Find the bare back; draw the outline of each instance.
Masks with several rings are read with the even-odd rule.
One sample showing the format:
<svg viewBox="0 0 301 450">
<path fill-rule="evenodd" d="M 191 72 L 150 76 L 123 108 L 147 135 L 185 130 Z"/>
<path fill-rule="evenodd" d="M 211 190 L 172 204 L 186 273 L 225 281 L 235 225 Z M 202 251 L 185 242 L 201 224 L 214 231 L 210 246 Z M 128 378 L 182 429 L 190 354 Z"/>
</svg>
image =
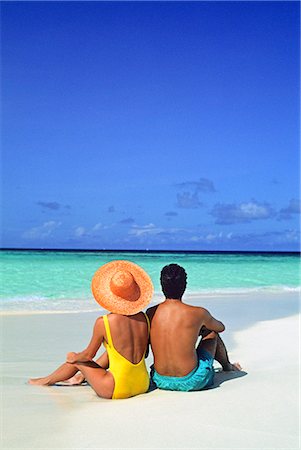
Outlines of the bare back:
<svg viewBox="0 0 301 450">
<path fill-rule="evenodd" d="M 196 343 L 201 329 L 203 325 L 212 329 L 216 328 L 216 331 L 223 326 L 220 322 L 213 318 L 206 309 L 184 304 L 181 300 L 167 299 L 161 304 L 151 308 L 147 312 L 151 321 L 151 345 L 154 356 L 154 364 L 156 371 L 162 375 L 169 376 L 185 376 L 195 368 L 197 363 Z"/>
<path fill-rule="evenodd" d="M 109 318 L 110 329 L 113 343 L 115 348 L 121 355 L 134 364 L 137 364 L 142 358 L 148 344 L 148 325 L 145 317 L 143 313 L 139 313 L 131 316 L 126 316 L 118 314 L 109 314 L 108 318 Z M 106 340 L 107 342 L 107 338 L 105 334 Z"/>
</svg>

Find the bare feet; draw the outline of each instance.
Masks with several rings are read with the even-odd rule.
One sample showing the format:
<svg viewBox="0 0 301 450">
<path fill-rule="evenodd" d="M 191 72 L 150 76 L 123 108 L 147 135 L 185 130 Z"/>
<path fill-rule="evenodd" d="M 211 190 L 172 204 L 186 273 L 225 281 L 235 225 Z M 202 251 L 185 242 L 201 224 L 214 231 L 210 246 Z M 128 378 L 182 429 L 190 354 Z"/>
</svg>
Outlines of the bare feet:
<svg viewBox="0 0 301 450">
<path fill-rule="evenodd" d="M 235 363 L 230 363 L 226 366 L 223 367 L 223 370 L 226 371 L 241 371 L 242 369 L 241 365 L 237 362 Z"/>
<path fill-rule="evenodd" d="M 77 374 L 67 380 L 66 380 L 62 383 L 65 385 L 80 385 L 85 381 L 85 377 L 81 374 L 83 373 L 78 373 L 80 374 Z"/>
<path fill-rule="evenodd" d="M 60 383 L 68 386 L 77 385 L 81 385 L 85 380 L 84 376 L 80 373 Z M 51 384 L 49 378 L 45 377 L 43 378 L 33 378 L 28 380 L 28 384 L 35 385 L 46 386 L 50 386 Z"/>
<path fill-rule="evenodd" d="M 34 385 L 49 386 L 50 384 L 49 378 L 43 377 L 41 378 L 33 378 L 28 380 L 28 384 Z"/>
</svg>

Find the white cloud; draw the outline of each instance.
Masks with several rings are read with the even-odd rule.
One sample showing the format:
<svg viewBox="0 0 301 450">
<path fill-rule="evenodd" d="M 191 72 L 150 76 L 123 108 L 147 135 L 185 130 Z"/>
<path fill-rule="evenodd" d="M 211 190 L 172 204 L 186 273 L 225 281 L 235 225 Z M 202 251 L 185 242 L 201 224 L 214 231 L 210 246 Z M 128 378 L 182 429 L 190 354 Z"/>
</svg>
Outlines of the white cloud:
<svg viewBox="0 0 301 450">
<path fill-rule="evenodd" d="M 216 192 L 213 182 L 210 180 L 205 178 L 201 178 L 197 181 L 188 181 L 175 184 L 176 188 L 180 190 L 177 194 L 177 201 L 176 206 L 179 208 L 190 209 L 194 209 L 198 208 L 202 206 L 202 202 L 200 201 L 199 194 L 202 193 L 212 193 Z"/>
<path fill-rule="evenodd" d="M 299 199 L 291 199 L 288 206 L 284 208 L 283 208 L 279 211 L 279 215 L 278 220 L 289 220 L 293 218 L 295 216 L 293 215 L 299 216 L 301 212 L 301 203 Z"/>
<path fill-rule="evenodd" d="M 127 236 L 123 240 L 124 243 L 144 244 L 145 246 L 159 248 L 161 244 L 168 244 L 169 248 L 184 246 L 188 248 L 211 249 L 227 249 L 231 250 L 236 249 L 257 249 L 282 248 L 286 249 L 290 246 L 298 244 L 300 238 L 298 230 L 286 230 L 274 232 L 269 232 L 239 233 L 231 231 L 220 231 L 216 232 L 208 230 L 201 230 L 195 227 L 187 228 L 163 228 L 151 223 L 140 226 L 134 224 L 129 231 Z"/>
<path fill-rule="evenodd" d="M 74 231 L 74 235 L 77 237 L 83 237 L 86 233 L 86 229 L 84 227 L 81 226 L 77 227 Z"/>
<path fill-rule="evenodd" d="M 222 232 L 218 232 L 220 233 L 209 233 L 202 235 L 195 235 L 188 239 L 192 242 L 213 243 L 217 243 L 223 241 L 231 240 L 233 233 L 229 233 L 225 234 Z"/>
<path fill-rule="evenodd" d="M 295 230 L 284 230 L 286 231 L 282 234 L 283 235 L 279 234 L 278 241 L 281 242 L 294 243 L 298 243 L 300 240 L 300 236 L 299 231 Z"/>
<path fill-rule="evenodd" d="M 89 227 L 79 225 L 73 228 L 73 236 L 78 239 L 93 238 L 100 238 L 101 236 L 101 231 L 109 229 L 115 226 L 115 224 L 114 223 L 109 225 L 104 225 L 100 222 L 99 222 L 94 225 L 95 226 Z"/>
<path fill-rule="evenodd" d="M 189 189 L 195 192 L 216 192 L 216 190 L 212 181 L 208 179 L 205 178 L 201 178 L 197 181 L 188 181 L 175 184 L 177 188 L 183 189 Z"/>
<path fill-rule="evenodd" d="M 270 216 L 270 212 L 267 207 L 266 205 L 261 205 L 253 202 L 250 202 L 246 203 L 242 203 L 239 208 L 241 212 L 242 217 L 250 219 L 257 219 L 266 218 Z"/>
<path fill-rule="evenodd" d="M 215 223 L 218 224 L 225 225 L 237 223 L 250 223 L 251 221 L 267 219 L 271 218 L 275 216 L 275 212 L 271 206 L 267 203 L 260 203 L 255 200 L 251 200 L 251 201 L 239 203 L 240 204 L 227 204 L 219 203 L 214 206 L 210 214 L 216 218 Z"/>
<path fill-rule="evenodd" d="M 31 228 L 31 229 L 25 231 L 22 236 L 23 238 L 31 240 L 32 239 L 43 239 L 52 235 L 55 230 L 61 225 L 61 222 L 51 221 L 47 221 L 49 222 L 45 222 L 40 226 Z"/>
<path fill-rule="evenodd" d="M 149 223 L 149 224 L 141 226 L 137 225 L 133 225 L 131 229 L 129 230 L 129 234 L 137 237 L 145 235 L 155 235 L 164 230 L 161 228 L 156 227 L 153 223 Z"/>
<path fill-rule="evenodd" d="M 101 223 L 97 223 L 92 229 L 92 231 L 97 231 L 102 228 L 102 224 Z"/>
<path fill-rule="evenodd" d="M 152 223 L 147 224 L 139 226 L 140 225 L 133 225 L 131 229 L 129 230 L 128 234 L 132 236 L 141 238 L 146 237 L 152 236 L 156 238 L 163 239 L 167 239 L 174 240 L 178 237 L 181 238 L 187 234 L 191 234 L 192 230 L 183 228 L 180 228 L 158 227 Z"/>
</svg>

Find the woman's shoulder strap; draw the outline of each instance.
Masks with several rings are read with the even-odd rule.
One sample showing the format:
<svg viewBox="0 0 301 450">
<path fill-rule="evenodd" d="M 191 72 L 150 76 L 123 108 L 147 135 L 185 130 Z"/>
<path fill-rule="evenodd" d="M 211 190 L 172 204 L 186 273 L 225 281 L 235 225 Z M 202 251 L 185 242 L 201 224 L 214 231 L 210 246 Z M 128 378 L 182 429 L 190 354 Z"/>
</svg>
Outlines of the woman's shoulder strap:
<svg viewBox="0 0 301 450">
<path fill-rule="evenodd" d="M 111 334 L 109 322 L 108 317 L 108 315 L 104 315 L 103 318 L 106 334 L 108 343 L 110 347 L 113 347 L 112 339 Z"/>
<path fill-rule="evenodd" d="M 148 334 L 150 331 L 150 323 L 148 315 L 145 313 L 144 314 L 147 322 L 148 328 Z"/>
</svg>

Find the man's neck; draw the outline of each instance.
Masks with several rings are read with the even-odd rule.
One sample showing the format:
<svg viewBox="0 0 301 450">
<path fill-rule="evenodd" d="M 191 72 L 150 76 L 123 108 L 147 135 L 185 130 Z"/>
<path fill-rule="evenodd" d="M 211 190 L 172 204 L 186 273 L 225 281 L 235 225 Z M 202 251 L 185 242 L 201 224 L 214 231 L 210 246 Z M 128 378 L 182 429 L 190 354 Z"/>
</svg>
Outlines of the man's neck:
<svg viewBox="0 0 301 450">
<path fill-rule="evenodd" d="M 182 298 L 165 298 L 165 301 L 177 301 L 181 302 L 182 300 Z"/>
</svg>

